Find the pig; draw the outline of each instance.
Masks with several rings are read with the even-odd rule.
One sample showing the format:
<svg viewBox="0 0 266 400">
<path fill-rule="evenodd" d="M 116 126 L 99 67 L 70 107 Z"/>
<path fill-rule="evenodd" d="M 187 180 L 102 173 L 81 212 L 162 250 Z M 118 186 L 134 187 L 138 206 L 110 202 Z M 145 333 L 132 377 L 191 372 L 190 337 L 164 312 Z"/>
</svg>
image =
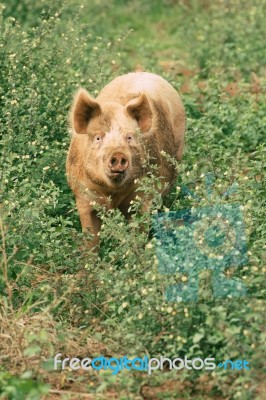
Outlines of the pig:
<svg viewBox="0 0 266 400">
<path fill-rule="evenodd" d="M 117 208 L 124 214 L 126 218 L 130 218 L 129 207 L 131 201 L 135 199 L 139 180 L 149 173 L 149 165 L 155 165 L 159 179 L 163 181 L 161 195 L 165 196 L 175 181 L 176 175 L 176 168 L 166 160 L 164 153 L 179 161 L 182 157 L 185 132 L 185 113 L 183 105 L 177 92 L 170 83 L 158 75 L 146 72 L 132 72 L 116 78 L 104 87 L 97 97 L 93 98 L 83 87 L 76 93 L 70 113 L 70 127 L 72 136 L 66 162 L 66 170 L 68 182 L 75 196 L 83 232 L 89 229 L 94 238 L 88 247 L 97 247 L 101 222 L 93 206 L 95 202 L 105 206 L 109 209 Z M 143 210 L 149 210 L 149 200 L 143 196 Z"/>
</svg>

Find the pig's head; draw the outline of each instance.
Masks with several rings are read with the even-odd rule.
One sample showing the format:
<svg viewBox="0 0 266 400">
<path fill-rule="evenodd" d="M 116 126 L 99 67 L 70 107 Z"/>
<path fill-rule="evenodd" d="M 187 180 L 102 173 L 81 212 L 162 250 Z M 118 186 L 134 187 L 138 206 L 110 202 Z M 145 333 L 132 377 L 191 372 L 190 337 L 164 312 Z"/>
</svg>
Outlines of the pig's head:
<svg viewBox="0 0 266 400">
<path fill-rule="evenodd" d="M 148 99 L 144 94 L 140 94 L 128 101 L 125 105 L 115 102 L 108 102 L 98 101 L 92 98 L 84 89 L 80 89 L 75 98 L 72 109 L 71 116 L 71 126 L 78 135 L 86 135 L 86 144 L 84 148 L 84 159 L 87 177 L 94 183 L 111 190 L 118 190 L 133 183 L 136 178 L 140 177 L 143 173 L 143 164 L 144 150 L 142 140 L 143 136 L 151 129 L 152 121 L 152 111 Z"/>
</svg>

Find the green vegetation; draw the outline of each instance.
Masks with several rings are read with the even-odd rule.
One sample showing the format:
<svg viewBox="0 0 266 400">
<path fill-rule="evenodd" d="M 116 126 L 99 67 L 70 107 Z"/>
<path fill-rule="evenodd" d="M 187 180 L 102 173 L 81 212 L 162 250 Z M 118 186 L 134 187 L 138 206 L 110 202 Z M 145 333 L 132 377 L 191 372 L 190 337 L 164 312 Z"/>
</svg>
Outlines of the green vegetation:
<svg viewBox="0 0 266 400">
<path fill-rule="evenodd" d="M 226 0 L 161 0 L 93 0 L 83 3 L 79 1 L 10 0 L 1 5 L 0 44 L 1 73 L 0 78 L 0 155 L 0 228 L 1 261 L 0 280 L 0 398 L 17 400 L 30 399 L 202 399 L 262 399 L 266 391 L 263 364 L 265 357 L 265 247 L 266 225 L 265 153 L 266 97 L 263 91 L 265 84 L 265 1 Z M 137 214 L 128 225 L 117 210 L 108 213 L 99 208 L 104 224 L 101 234 L 101 253 L 97 255 L 84 250 L 82 234 L 74 199 L 66 183 L 65 161 L 69 140 L 67 117 L 73 94 L 79 86 L 83 86 L 92 94 L 96 94 L 111 78 L 137 68 L 161 74 L 180 91 L 187 115 L 187 134 L 185 155 L 179 169 L 178 181 L 163 206 L 172 210 L 208 206 L 220 202 L 241 204 L 246 225 L 249 265 L 228 269 L 227 276 L 238 276 L 247 285 L 249 296 L 242 298 L 218 300 L 210 289 L 210 278 L 207 273 L 201 276 L 200 300 L 195 303 L 167 303 L 164 299 L 165 288 L 172 282 L 185 279 L 181 273 L 169 276 L 159 274 L 154 241 L 147 230 L 140 232 L 139 227 L 150 222 L 151 216 Z M 113 377 L 110 372 L 53 371 L 52 357 L 59 352 L 68 357 L 107 356 L 134 356 L 213 357 L 219 362 L 228 359 L 247 359 L 251 366 L 251 371 L 226 371 L 217 368 L 215 372 L 191 371 L 155 371 L 150 378 L 145 373 L 124 371 Z M 142 181 L 141 189 L 155 195 L 155 209 L 161 205 L 156 192 L 156 178 Z M 211 173 L 215 178 L 211 194 L 206 194 L 205 176 Z M 222 196 L 234 183 L 238 190 L 226 197 Z M 132 206 L 137 210 L 140 205 L 137 200 Z"/>
</svg>

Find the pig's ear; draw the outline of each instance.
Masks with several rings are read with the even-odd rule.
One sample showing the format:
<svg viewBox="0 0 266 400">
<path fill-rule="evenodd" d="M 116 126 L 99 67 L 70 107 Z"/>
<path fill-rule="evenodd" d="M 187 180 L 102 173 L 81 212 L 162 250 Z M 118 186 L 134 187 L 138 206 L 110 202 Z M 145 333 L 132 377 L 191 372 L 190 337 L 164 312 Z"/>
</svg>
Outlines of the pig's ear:
<svg viewBox="0 0 266 400">
<path fill-rule="evenodd" d="M 89 94 L 85 89 L 79 89 L 75 97 L 70 115 L 71 125 L 77 133 L 81 134 L 85 134 L 87 131 L 87 126 L 92 117 L 100 113 L 101 111 L 100 106 Z"/>
<path fill-rule="evenodd" d="M 126 105 L 126 109 L 129 115 L 134 118 L 137 122 L 141 131 L 146 132 L 150 130 L 152 123 L 152 111 L 148 100 L 145 94 L 140 94 L 140 96 L 129 101 Z"/>
</svg>

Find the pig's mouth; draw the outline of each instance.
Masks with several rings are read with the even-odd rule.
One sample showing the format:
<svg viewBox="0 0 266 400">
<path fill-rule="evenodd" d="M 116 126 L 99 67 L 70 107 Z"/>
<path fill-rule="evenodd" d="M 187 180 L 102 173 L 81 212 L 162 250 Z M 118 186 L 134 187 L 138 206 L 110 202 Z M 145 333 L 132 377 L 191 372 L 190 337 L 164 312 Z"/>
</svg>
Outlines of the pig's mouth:
<svg viewBox="0 0 266 400">
<path fill-rule="evenodd" d="M 114 182 L 116 183 L 120 183 L 125 179 L 126 173 L 125 171 L 113 171 L 108 174 L 110 179 Z"/>
</svg>

